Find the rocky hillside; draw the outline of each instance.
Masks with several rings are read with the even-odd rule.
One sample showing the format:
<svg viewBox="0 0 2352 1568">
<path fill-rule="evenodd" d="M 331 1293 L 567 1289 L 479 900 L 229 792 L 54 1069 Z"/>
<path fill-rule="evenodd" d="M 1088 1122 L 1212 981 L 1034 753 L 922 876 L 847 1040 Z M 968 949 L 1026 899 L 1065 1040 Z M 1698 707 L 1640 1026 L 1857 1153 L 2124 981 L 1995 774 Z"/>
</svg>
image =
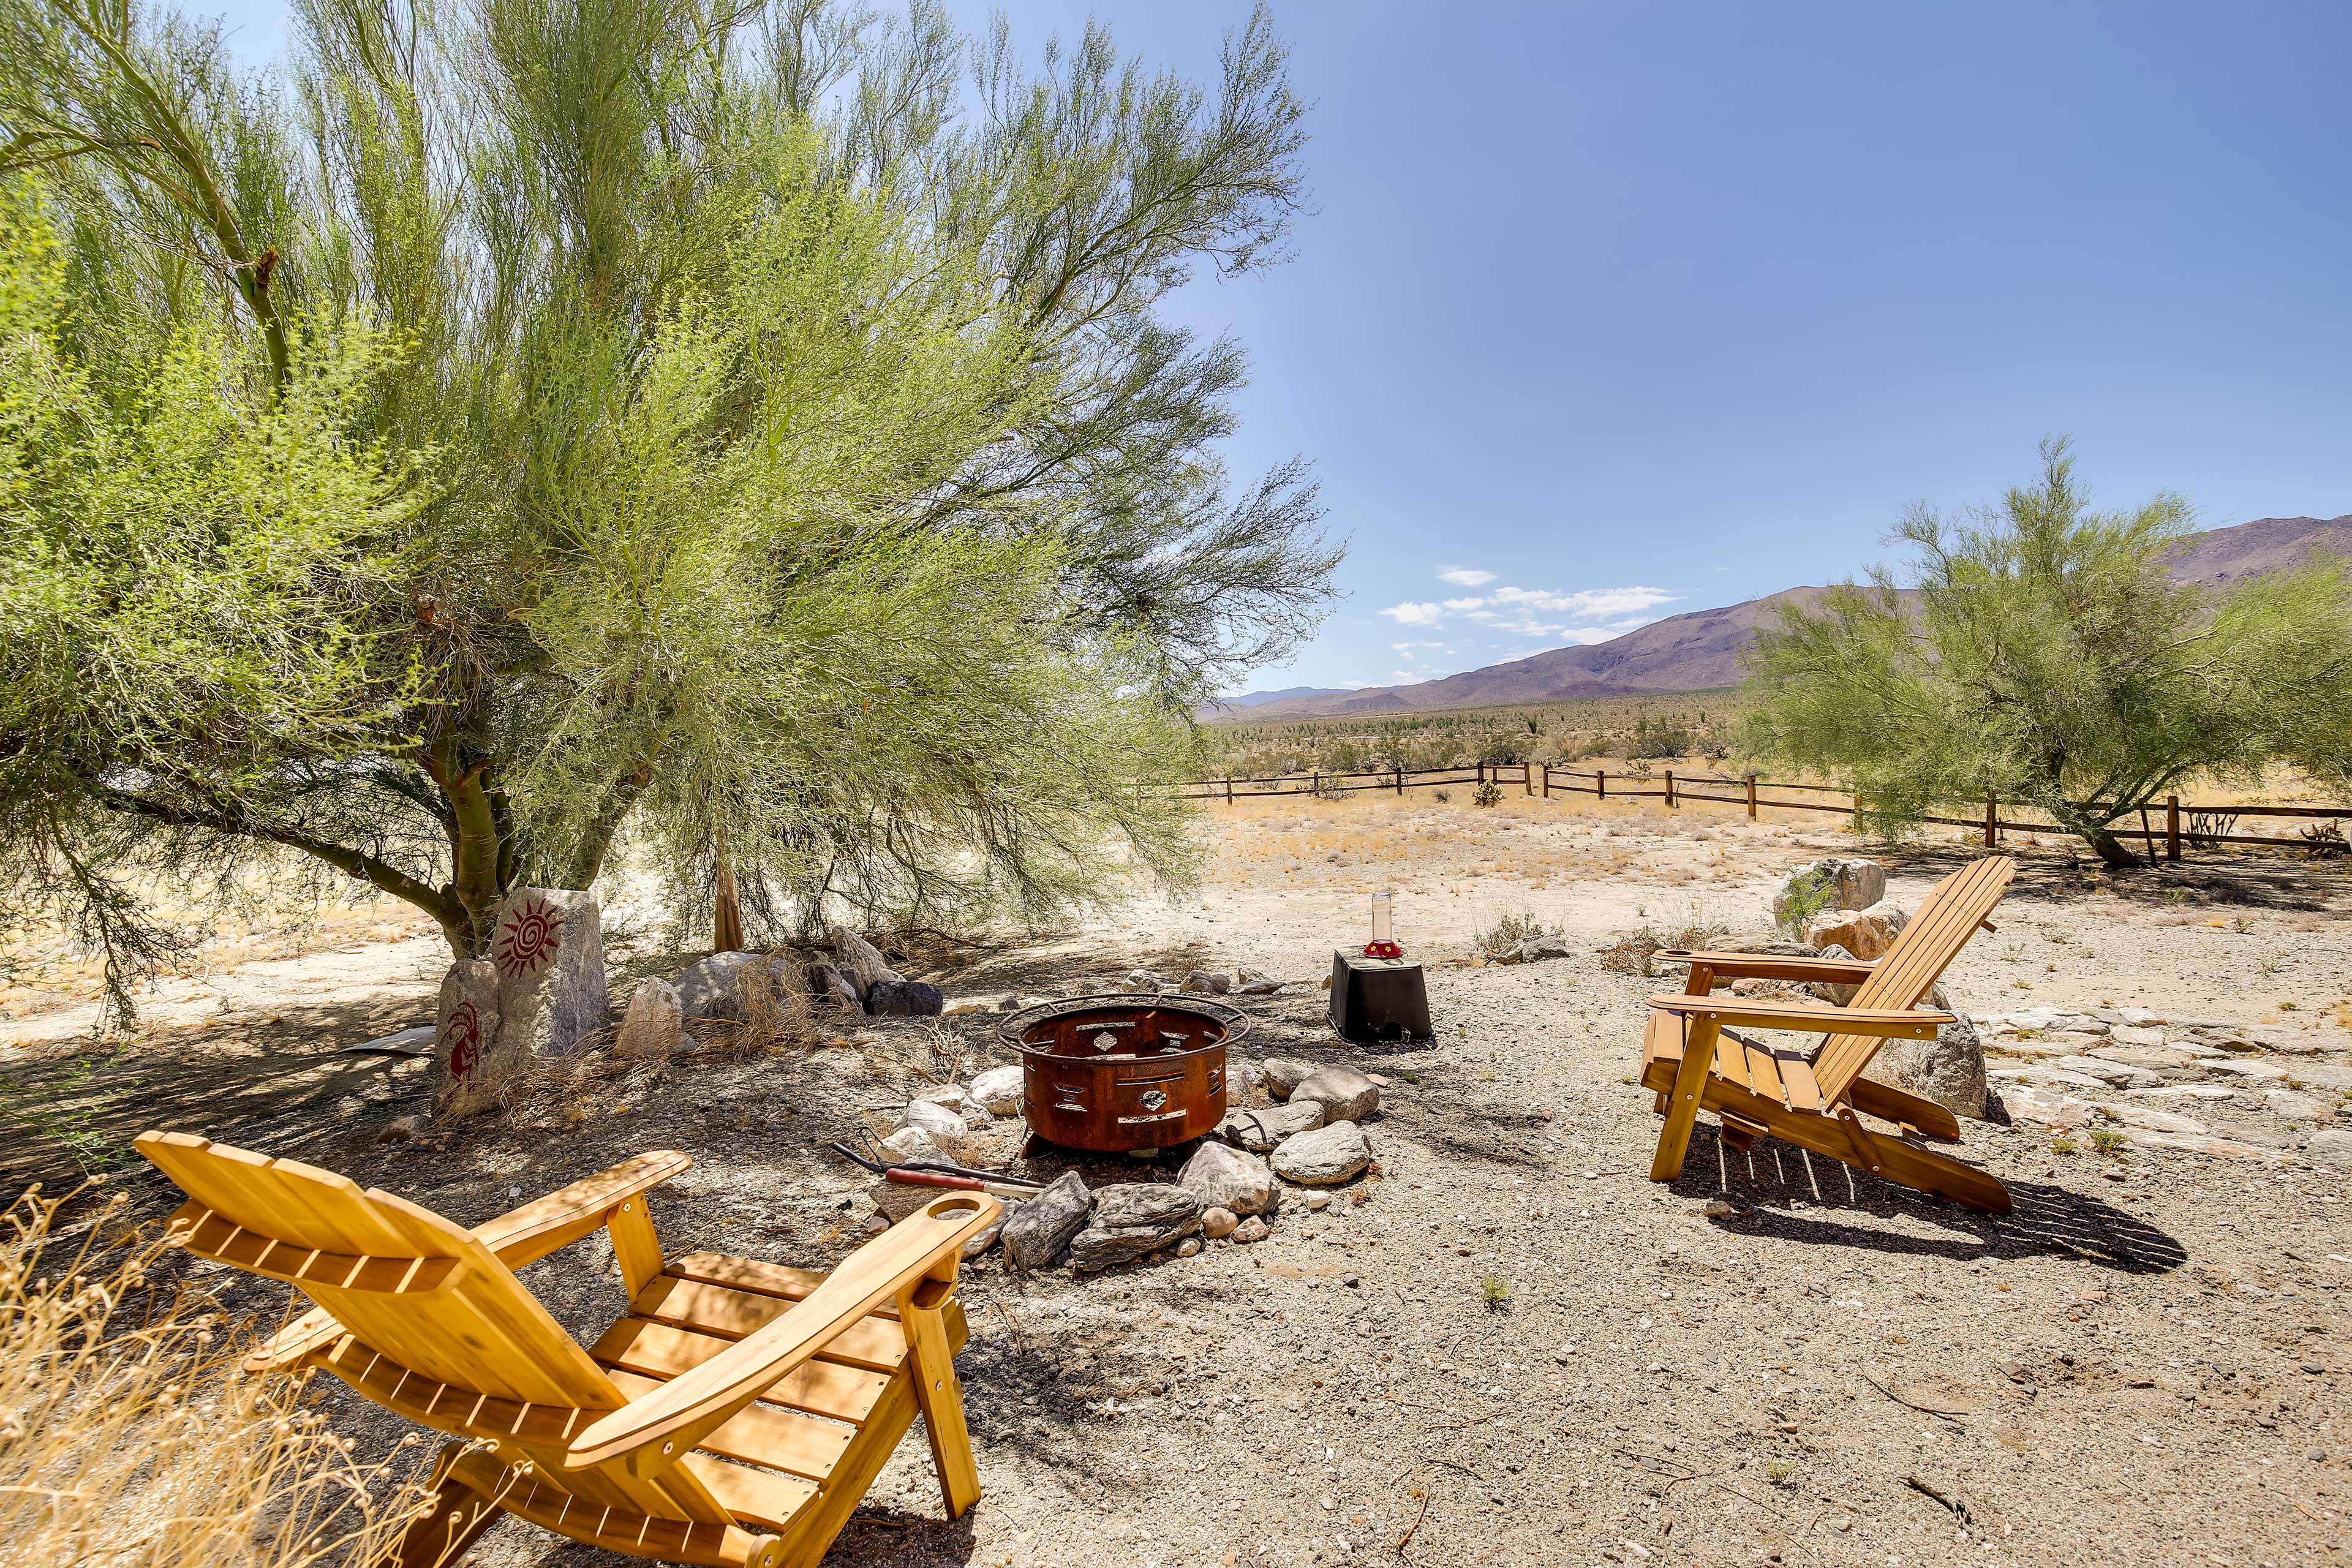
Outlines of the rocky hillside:
<svg viewBox="0 0 2352 1568">
<path fill-rule="evenodd" d="M 1349 693 L 1253 694 L 1217 716 L 1252 721 L 1489 706 L 1704 689 L 1737 685 L 1746 677 L 1740 659 L 1757 627 L 1789 602 L 1811 607 L 1825 590 L 1807 585 L 1728 606 L 1667 617 L 1603 644 L 1551 649 L 1523 658 L 1411 686 L 1370 689 Z M 2267 519 L 2200 533 L 2185 543 L 2175 563 L 2176 575 L 2200 584 L 2223 585 L 2299 563 L 2315 550 L 2352 555 L 2352 514 L 2327 520 L 2305 517 Z"/>
</svg>

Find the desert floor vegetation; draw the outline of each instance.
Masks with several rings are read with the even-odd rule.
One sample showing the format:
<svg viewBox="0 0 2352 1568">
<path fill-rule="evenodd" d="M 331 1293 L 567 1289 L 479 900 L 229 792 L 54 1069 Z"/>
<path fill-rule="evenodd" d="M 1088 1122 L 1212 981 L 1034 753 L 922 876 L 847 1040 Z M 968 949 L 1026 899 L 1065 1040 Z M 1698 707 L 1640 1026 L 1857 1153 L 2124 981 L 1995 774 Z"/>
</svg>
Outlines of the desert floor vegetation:
<svg viewBox="0 0 2352 1568">
<path fill-rule="evenodd" d="M 985 1495 L 966 1521 L 946 1522 L 920 1443 L 900 1450 L 835 1555 L 856 1568 L 1211 1563 L 1292 1568 L 1399 1559 L 1413 1563 L 1981 1563 L 2318 1561 L 2345 1533 L 2352 1178 L 2317 1157 L 2352 1067 L 2352 891 L 2341 859 L 2217 853 L 2154 872 L 2111 874 L 2057 840 L 2019 845 L 2020 882 L 1947 979 L 1971 1013 L 2134 1006 L 2260 1033 L 2248 1079 L 2192 1104 L 2220 1152 L 2187 1152 L 2122 1123 L 2065 1131 L 1969 1121 L 1966 1146 L 2019 1195 L 2018 1215 L 1989 1220 L 1767 1144 L 1741 1155 L 1703 1128 L 1675 1184 L 1645 1180 L 1656 1125 L 1634 1075 L 1644 997 L 1680 978 L 1603 964 L 1602 951 L 1698 927 L 1754 942 L 1778 875 L 1824 852 L 1874 854 L 1905 903 L 1977 849 L 1957 830 L 1892 846 L 1855 839 L 1839 817 L 1755 822 L 1733 809 L 1531 799 L 1508 792 L 1496 807 L 1381 794 L 1211 806 L 1197 818 L 1202 881 L 1053 929 L 928 956 L 953 997 L 1120 989 L 1129 969 L 1261 968 L 1287 983 L 1275 996 L 1233 998 L 1255 1021 L 1248 1054 L 1349 1063 L 1390 1080 L 1370 1133 L 1380 1167 L 1317 1209 L 1294 1192 L 1266 1240 L 1084 1278 L 971 1265 L 963 1289 L 974 1337 L 961 1359 Z M 988 1015 L 861 1022 L 775 1055 L 714 1054 L 579 1074 L 511 1113 L 384 1145 L 376 1131 L 430 1101 L 422 1068 L 335 1051 L 424 1016 L 438 932 L 371 941 L 326 924 L 307 953 L 225 965 L 203 1000 L 94 1058 L 88 998 L 11 1024 L 0 1066 L 29 1087 L 69 1073 L 98 1158 L 147 1124 L 176 1125 L 316 1163 L 471 1221 L 647 1148 L 686 1149 L 697 1164 L 656 1200 L 667 1242 L 829 1267 L 865 1236 L 867 1180 L 823 1151 L 924 1086 L 1007 1060 Z M 1319 985 L 1335 947 L 1362 943 L 1370 890 L 1394 889 L 1399 938 L 1429 965 L 1435 1039 L 1370 1051 L 1331 1039 Z M 590 1242 L 536 1266 L 530 1283 L 575 1333 L 594 1334 L 620 1301 L 610 1258 Z M 310 1396 L 357 1466 L 404 1461 L 400 1426 L 328 1386 Z M 1476 940 L 1507 920 L 1564 934 L 1570 957 L 1506 966 L 1478 963 Z M 22 1121 L 0 1134 L 12 1179 L 72 1179 L 75 1152 Z M 583 1553 L 509 1521 L 476 1548 L 483 1564 L 580 1564 Z M 615 981 L 682 964 L 656 923 L 614 959 Z M 116 1164 L 129 1216 L 152 1222 L 178 1201 L 163 1184 Z M 1016 1124 L 1000 1123 L 975 1158 L 1018 1162 Z M 1136 1180 L 1133 1161 L 1086 1165 L 1089 1181 Z M 259 1289 L 220 1310 L 266 1317 L 276 1299 Z"/>
</svg>

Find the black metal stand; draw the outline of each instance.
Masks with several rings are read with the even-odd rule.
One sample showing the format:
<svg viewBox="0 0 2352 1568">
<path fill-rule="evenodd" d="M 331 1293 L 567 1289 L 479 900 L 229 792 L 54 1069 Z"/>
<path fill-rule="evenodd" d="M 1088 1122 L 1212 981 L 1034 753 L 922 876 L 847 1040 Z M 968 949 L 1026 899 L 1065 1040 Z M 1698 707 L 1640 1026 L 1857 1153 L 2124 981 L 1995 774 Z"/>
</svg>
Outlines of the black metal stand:
<svg viewBox="0 0 2352 1568">
<path fill-rule="evenodd" d="M 1419 962 L 1405 958 L 1383 960 L 1340 949 L 1334 953 L 1328 1016 L 1333 1029 L 1343 1038 L 1360 1044 L 1429 1038 L 1433 1034 L 1423 970 Z"/>
</svg>

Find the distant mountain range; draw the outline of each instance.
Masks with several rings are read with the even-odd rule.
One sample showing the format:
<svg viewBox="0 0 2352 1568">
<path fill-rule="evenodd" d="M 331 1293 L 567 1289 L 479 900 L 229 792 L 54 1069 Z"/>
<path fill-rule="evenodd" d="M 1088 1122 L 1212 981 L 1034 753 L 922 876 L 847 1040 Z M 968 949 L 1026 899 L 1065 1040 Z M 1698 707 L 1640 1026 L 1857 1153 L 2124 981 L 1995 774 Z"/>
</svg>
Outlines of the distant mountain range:
<svg viewBox="0 0 2352 1568">
<path fill-rule="evenodd" d="M 1788 602 L 1809 608 L 1819 604 L 1826 589 L 1804 585 L 1726 607 L 1673 616 L 1604 643 L 1548 650 L 1530 657 L 1408 686 L 1337 691 L 1303 688 L 1243 694 L 1201 712 L 1203 719 L 1263 721 L 1493 706 L 1717 689 L 1739 684 L 1747 676 L 1741 659 L 1758 627 Z M 2225 585 L 2298 563 L 2315 550 L 2352 555 L 2352 513 L 2327 521 L 2306 517 L 2265 519 L 2193 535 L 2174 557 L 2175 576 L 2203 585 Z"/>
</svg>

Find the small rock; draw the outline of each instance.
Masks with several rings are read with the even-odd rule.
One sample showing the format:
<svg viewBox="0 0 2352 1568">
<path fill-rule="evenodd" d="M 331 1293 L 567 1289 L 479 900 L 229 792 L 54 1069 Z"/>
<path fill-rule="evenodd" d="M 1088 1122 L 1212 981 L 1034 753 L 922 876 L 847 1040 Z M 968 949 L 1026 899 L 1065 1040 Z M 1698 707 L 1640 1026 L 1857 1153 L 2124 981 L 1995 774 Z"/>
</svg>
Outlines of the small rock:
<svg viewBox="0 0 2352 1568">
<path fill-rule="evenodd" d="M 2313 1163 L 2352 1171 L 2352 1131 L 2338 1130 L 2327 1130 L 2314 1132 L 2301 1152 Z"/>
<path fill-rule="evenodd" d="M 1252 995 L 1275 994 L 1279 991 L 1284 983 L 1258 970 L 1244 966 L 1238 970 L 1234 989 L 1235 994 Z"/>
<path fill-rule="evenodd" d="M 378 1133 L 375 1141 L 379 1142 L 396 1142 L 411 1141 L 423 1135 L 429 1125 L 430 1117 L 424 1114 L 412 1114 L 396 1118 L 385 1125 Z"/>
<path fill-rule="evenodd" d="M 881 980 L 874 984 L 867 994 L 866 1009 L 870 1016 L 923 1017 L 941 1016 L 944 1004 L 943 994 L 938 985 L 921 981 Z"/>
<path fill-rule="evenodd" d="M 1020 1065 L 1011 1065 L 989 1069 L 973 1077 L 969 1090 L 970 1097 L 996 1116 L 1011 1116 L 1019 1113 L 1024 1094 L 1024 1072 Z"/>
<path fill-rule="evenodd" d="M 898 1125 L 901 1128 L 919 1128 L 935 1139 L 941 1136 L 961 1137 L 970 1131 L 968 1123 L 953 1111 L 930 1100 L 917 1100 L 907 1106 L 900 1114 Z"/>
<path fill-rule="evenodd" d="M 1244 1111 L 1233 1118 L 1223 1130 L 1230 1141 L 1252 1153 L 1268 1153 L 1287 1139 L 1325 1125 L 1323 1107 L 1312 1100 Z"/>
<path fill-rule="evenodd" d="M 1300 1082 L 1311 1076 L 1317 1069 L 1314 1064 L 1282 1058 L 1269 1058 L 1261 1065 L 1268 1092 L 1276 1099 L 1286 1100 Z"/>
<path fill-rule="evenodd" d="M 1181 1185 L 1150 1184 L 1121 1184 L 1105 1187 L 1097 1193 L 1090 1224 L 1069 1241 L 1072 1265 L 1083 1272 L 1091 1272 L 1138 1258 L 1199 1232 L 1202 1205 L 1196 1194 Z"/>
<path fill-rule="evenodd" d="M 1276 1189 L 1266 1162 L 1253 1153 L 1224 1143 L 1206 1140 L 1186 1163 L 1176 1182 L 1194 1194 L 1202 1210 L 1221 1209 L 1243 1215 L 1265 1212 L 1276 1203 Z"/>
<path fill-rule="evenodd" d="M 1036 1196 L 1023 1202 L 1011 1209 L 1002 1236 L 1007 1255 L 1017 1268 L 1026 1270 L 1042 1269 L 1068 1247 L 1073 1238 L 1086 1227 L 1093 1205 L 1093 1194 L 1076 1172 L 1066 1172 Z"/>
<path fill-rule="evenodd" d="M 738 971 L 755 961 L 759 955 L 746 952 L 716 952 L 688 967 L 676 976 L 672 988 L 679 999 L 683 1016 L 693 1018 L 719 1018 L 740 1021 L 741 1003 L 735 983 Z"/>
<path fill-rule="evenodd" d="M 2069 1056 L 2057 1058 L 2048 1065 L 2057 1070 L 2078 1074 L 2115 1088 L 2141 1088 L 2157 1086 L 2162 1081 L 2157 1075 L 2145 1069 L 2120 1063 L 2086 1056 Z"/>
<path fill-rule="evenodd" d="M 1220 995 L 1226 994 L 1231 987 L 1231 976 L 1222 973 L 1210 973 L 1195 971 L 1187 974 L 1181 988 L 1181 994 Z"/>
<path fill-rule="evenodd" d="M 922 1208 L 926 1205 L 943 1194 L 944 1189 L 885 1181 L 873 1184 L 868 1194 L 877 1209 L 894 1224 Z"/>
<path fill-rule="evenodd" d="M 2016 1085 L 2001 1088 L 1998 1097 L 2011 1121 L 2031 1122 L 2055 1129 L 2076 1128 L 2087 1125 L 2096 1115 L 2088 1102 L 2054 1089 Z"/>
<path fill-rule="evenodd" d="M 864 1001 L 854 982 L 835 964 L 827 961 L 820 960 L 809 963 L 804 972 L 814 1006 L 820 1009 L 863 1014 Z"/>
<path fill-rule="evenodd" d="M 1321 1068 L 1296 1084 L 1286 1098 L 1290 1105 L 1310 1101 L 1323 1106 L 1325 1122 L 1359 1121 L 1379 1110 L 1382 1090 L 1364 1074 L 1351 1068 L 1337 1065 Z"/>
<path fill-rule="evenodd" d="M 937 1105 L 960 1116 L 964 1115 L 973 1103 L 970 1091 L 959 1084 L 948 1083 L 922 1090 L 912 1098 L 917 1101 Z"/>
<path fill-rule="evenodd" d="M 1311 1212 L 1320 1212 L 1328 1208 L 1331 1199 L 1328 1194 L 1315 1194 L 1307 1200 L 1306 1207 Z"/>
<path fill-rule="evenodd" d="M 882 1147 L 898 1162 L 916 1162 L 951 1163 L 927 1130 L 919 1125 L 904 1126 L 880 1141 Z"/>
<path fill-rule="evenodd" d="M 1263 1217 L 1254 1215 L 1241 1221 L 1231 1233 L 1231 1240 L 1236 1244 L 1248 1245 L 1264 1239 L 1271 1233 L 1271 1228 Z"/>
<path fill-rule="evenodd" d="M 2273 1089 L 2263 1095 L 2263 1103 L 2273 1113 L 2289 1120 L 2306 1123 L 2333 1117 L 2333 1110 L 2315 1097 L 2284 1089 Z"/>
<path fill-rule="evenodd" d="M 1197 1255 L 1202 1248 L 1202 1239 L 1198 1236 L 1185 1237 L 1178 1246 L 1175 1254 L 1180 1258 L 1188 1258 Z"/>
<path fill-rule="evenodd" d="M 1222 1239 L 1233 1234 L 1240 1223 L 1240 1217 L 1232 1211 L 1222 1207 L 1212 1207 L 1202 1211 L 1202 1234 L 1211 1239 Z"/>
<path fill-rule="evenodd" d="M 1154 994 L 1171 992 L 1177 989 L 1176 983 L 1167 976 L 1146 968 L 1130 971 L 1127 978 L 1130 991 Z"/>
<path fill-rule="evenodd" d="M 968 1261 L 978 1258 L 997 1243 L 1006 1224 L 1013 1211 L 1013 1206 L 1008 1205 L 1005 1212 L 998 1219 L 967 1240 L 961 1250 L 961 1258 Z"/>
<path fill-rule="evenodd" d="M 1290 1181 L 1306 1185 L 1331 1185 L 1352 1179 L 1370 1163 L 1371 1149 L 1362 1131 L 1353 1122 L 1341 1121 L 1297 1134 L 1276 1148 L 1270 1161 L 1275 1173 Z"/>
<path fill-rule="evenodd" d="M 1706 1217 L 1712 1219 L 1726 1219 L 1737 1217 L 1740 1212 L 1737 1205 L 1720 1196 L 1708 1199 L 1701 1211 Z"/>
<path fill-rule="evenodd" d="M 2130 1127 L 2183 1134 L 2205 1134 L 2210 1131 L 2208 1127 L 2188 1117 L 2150 1108 L 2143 1104 L 2107 1102 L 2096 1103 L 2096 1108 L 2113 1121 Z"/>
</svg>

